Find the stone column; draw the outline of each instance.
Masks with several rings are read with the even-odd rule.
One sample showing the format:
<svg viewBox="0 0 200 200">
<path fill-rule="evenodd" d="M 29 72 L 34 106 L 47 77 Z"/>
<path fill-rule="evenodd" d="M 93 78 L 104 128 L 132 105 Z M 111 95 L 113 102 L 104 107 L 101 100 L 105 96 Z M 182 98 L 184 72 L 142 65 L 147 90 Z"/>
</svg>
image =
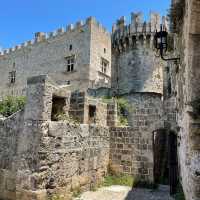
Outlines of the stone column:
<svg viewBox="0 0 200 200">
<path fill-rule="evenodd" d="M 43 136 L 47 134 L 48 128 L 48 120 L 51 120 L 52 98 L 53 89 L 53 85 L 48 81 L 48 77 L 44 75 L 39 76 L 28 78 L 27 85 L 27 103 L 25 107 L 24 122 L 24 126 L 23 131 L 19 138 L 18 155 L 18 165 L 16 187 L 16 200 L 31 200 L 46 199 L 46 190 L 38 190 L 39 178 L 41 177 L 37 177 L 37 173 L 40 169 L 39 162 L 39 157 L 38 153 L 40 146 L 40 141 Z"/>
</svg>

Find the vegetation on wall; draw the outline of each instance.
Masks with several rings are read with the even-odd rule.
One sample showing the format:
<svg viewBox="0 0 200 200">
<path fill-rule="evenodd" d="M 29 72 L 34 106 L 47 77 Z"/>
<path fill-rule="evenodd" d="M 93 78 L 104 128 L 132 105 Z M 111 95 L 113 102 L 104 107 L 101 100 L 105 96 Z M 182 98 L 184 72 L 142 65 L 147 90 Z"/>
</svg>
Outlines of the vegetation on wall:
<svg viewBox="0 0 200 200">
<path fill-rule="evenodd" d="M 133 183 L 133 177 L 129 175 L 123 175 L 122 174 L 115 176 L 109 175 L 104 178 L 103 186 L 107 186 L 105 187 L 115 185 L 120 185 L 132 187 Z"/>
<path fill-rule="evenodd" d="M 14 113 L 24 108 L 26 101 L 26 97 L 22 96 L 17 96 L 19 97 L 13 96 L 7 96 L 1 101 L 0 102 L 0 114 L 5 117 L 8 117 Z"/>
<path fill-rule="evenodd" d="M 57 113 L 54 117 L 54 121 L 66 121 L 70 123 L 78 125 L 79 123 L 80 125 L 80 121 L 77 119 L 71 117 L 67 114 L 63 112 L 59 112 L 61 113 Z"/>
<path fill-rule="evenodd" d="M 131 105 L 129 104 L 128 100 L 122 97 L 116 99 L 118 112 L 118 117 L 119 125 L 126 126 L 128 126 L 128 113 L 133 110 Z"/>
<path fill-rule="evenodd" d="M 126 99 L 122 97 L 113 97 L 105 96 L 101 98 L 104 103 L 109 103 L 116 102 L 117 104 L 118 123 L 119 126 L 128 126 L 128 113 L 133 110 L 132 106 L 130 104 L 127 99 Z"/>
</svg>

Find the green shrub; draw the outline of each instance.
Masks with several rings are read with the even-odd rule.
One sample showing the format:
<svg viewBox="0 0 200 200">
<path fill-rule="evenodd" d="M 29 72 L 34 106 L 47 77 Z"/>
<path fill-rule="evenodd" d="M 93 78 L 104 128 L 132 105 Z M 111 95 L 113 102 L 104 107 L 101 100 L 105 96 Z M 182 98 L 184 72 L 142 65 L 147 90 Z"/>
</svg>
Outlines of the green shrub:
<svg viewBox="0 0 200 200">
<path fill-rule="evenodd" d="M 26 101 L 26 97 L 22 96 L 17 97 L 13 96 L 8 96 L 4 98 L 0 103 L 0 114 L 4 116 L 5 117 L 7 117 L 18 111 L 23 108 L 24 108 Z"/>
<path fill-rule="evenodd" d="M 121 97 L 116 99 L 117 103 L 118 111 L 118 117 L 119 125 L 126 126 L 128 126 L 128 112 L 132 111 L 132 108 L 128 101 L 128 100 L 125 99 Z"/>
<path fill-rule="evenodd" d="M 120 185 L 132 187 L 133 183 L 133 177 L 128 175 L 124 175 L 114 176 L 109 175 L 105 177 L 102 186 L 107 186 L 105 187 L 115 185 Z"/>
<path fill-rule="evenodd" d="M 54 120 L 57 121 L 68 121 L 70 123 L 78 125 L 80 124 L 80 121 L 77 119 L 73 118 L 69 116 L 65 113 L 63 112 L 61 112 L 59 113 L 54 116 Z"/>
<path fill-rule="evenodd" d="M 129 104 L 128 100 L 122 97 L 117 97 L 103 96 L 101 99 L 103 100 L 101 101 L 108 104 L 111 103 L 115 100 L 117 104 L 118 120 L 119 126 L 128 126 L 128 112 L 129 112 L 133 111 L 133 107 Z"/>
<path fill-rule="evenodd" d="M 184 194 L 181 184 L 179 184 L 177 189 L 177 193 L 174 195 L 174 199 L 177 200 L 185 200 Z"/>
</svg>

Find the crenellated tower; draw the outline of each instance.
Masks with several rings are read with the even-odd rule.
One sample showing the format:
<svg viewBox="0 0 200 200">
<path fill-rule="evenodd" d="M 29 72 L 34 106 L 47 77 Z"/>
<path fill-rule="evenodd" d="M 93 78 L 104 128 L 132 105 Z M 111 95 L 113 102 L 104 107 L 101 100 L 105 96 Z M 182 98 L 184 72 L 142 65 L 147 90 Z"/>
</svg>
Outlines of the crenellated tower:
<svg viewBox="0 0 200 200">
<path fill-rule="evenodd" d="M 162 93 L 163 87 L 163 72 L 162 74 L 163 63 L 160 58 L 156 57 L 156 53 L 153 46 L 153 40 L 155 32 L 160 29 L 160 23 L 168 29 L 168 22 L 166 17 L 161 18 L 159 14 L 155 13 L 151 13 L 149 22 L 143 21 L 143 13 L 131 13 L 131 24 L 126 24 L 125 17 L 121 17 L 113 26 L 112 31 L 112 87 L 117 93 L 122 94 L 133 92 L 147 92 Z"/>
</svg>

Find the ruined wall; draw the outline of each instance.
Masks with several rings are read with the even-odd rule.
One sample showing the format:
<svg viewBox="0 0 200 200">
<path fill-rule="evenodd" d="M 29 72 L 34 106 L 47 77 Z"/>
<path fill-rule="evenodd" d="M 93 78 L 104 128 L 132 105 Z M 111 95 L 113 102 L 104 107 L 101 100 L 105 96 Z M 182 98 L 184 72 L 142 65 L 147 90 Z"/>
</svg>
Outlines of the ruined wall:
<svg viewBox="0 0 200 200">
<path fill-rule="evenodd" d="M 89 106 L 91 106 L 91 105 L 96 107 L 96 110 L 94 119 L 93 123 L 94 123 L 98 126 L 114 126 L 117 122 L 117 109 L 116 104 L 112 99 L 106 100 L 108 101 L 101 99 L 103 98 L 94 98 L 90 96 L 89 95 L 86 99 L 85 103 L 84 116 L 84 123 L 91 123 L 89 117 Z"/>
<path fill-rule="evenodd" d="M 17 162 L 17 149 L 19 140 L 19 136 L 22 132 L 23 126 L 23 111 L 21 111 L 17 113 L 6 119 L 5 120 L 1 119 L 0 124 L 0 199 L 6 199 L 15 200 L 16 198 L 16 184 Z"/>
<path fill-rule="evenodd" d="M 62 28 L 54 32 L 47 35 L 44 33 L 37 33 L 34 39 L 32 40 L 0 53 L 0 71 L 1 75 L 0 78 L 1 82 L 0 91 L 0 95 L 12 94 L 19 95 L 25 94 L 26 81 L 28 77 L 44 74 L 49 74 L 59 85 L 66 85 L 70 83 L 71 89 L 87 89 L 89 86 L 90 80 L 94 80 L 98 81 L 99 77 L 97 71 L 99 71 L 101 63 L 99 57 L 104 57 L 111 63 L 110 41 L 111 41 L 109 33 L 93 18 L 88 18 L 85 23 L 79 21 L 75 26 L 71 25 L 67 26 L 66 29 Z M 67 62 L 65 58 L 74 55 L 75 57 L 74 70 L 71 72 L 67 72 Z M 16 79 L 14 84 L 10 84 L 9 79 L 9 72 L 11 72 L 16 70 Z M 105 48 L 107 53 L 103 53 Z M 109 69 L 108 72 L 108 76 L 110 76 Z"/>
<path fill-rule="evenodd" d="M 99 127 L 86 125 L 75 125 L 62 122 L 50 122 L 49 124 L 48 135 L 42 138 L 39 151 L 39 162 L 40 167 L 37 176 L 39 180 L 38 181 L 37 189 L 47 189 L 48 192 L 54 192 L 64 194 L 69 194 L 69 192 L 79 188 L 86 189 L 90 189 L 98 183 L 107 172 L 107 167 L 109 159 L 109 132 L 108 128 Z"/>
<path fill-rule="evenodd" d="M 42 200 L 55 194 L 69 196 L 76 190 L 83 189 L 89 189 L 95 186 L 107 172 L 107 168 L 109 160 L 109 129 L 106 127 L 79 124 L 65 121 L 56 122 L 51 121 L 52 103 L 53 95 L 59 88 L 52 80 L 45 76 L 32 77 L 28 79 L 27 102 L 24 112 L 20 112 L 1 122 L 0 127 L 1 134 L 0 147 L 0 198 L 4 200 L 8 198 L 12 200 L 38 200 Z"/>
<path fill-rule="evenodd" d="M 124 173 L 135 176 L 133 178 L 143 181 L 153 182 L 154 178 L 153 177 L 153 146 L 152 133 L 148 136 L 137 128 L 129 127 L 116 127 L 110 128 L 110 164 L 112 169 L 119 173 Z"/>
<path fill-rule="evenodd" d="M 132 14 L 131 24 L 127 25 L 125 23 L 125 19 L 122 17 L 113 28 L 112 39 L 112 87 L 117 93 L 122 94 L 132 92 L 150 92 L 163 93 L 163 68 L 164 64 L 160 58 L 156 57 L 156 52 L 153 48 L 153 38 L 155 31 L 160 25 L 160 19 L 159 15 L 155 14 L 151 14 L 151 19 L 149 23 L 142 21 L 142 14 Z M 165 24 L 167 18 L 163 18 L 163 24 Z"/>
</svg>

